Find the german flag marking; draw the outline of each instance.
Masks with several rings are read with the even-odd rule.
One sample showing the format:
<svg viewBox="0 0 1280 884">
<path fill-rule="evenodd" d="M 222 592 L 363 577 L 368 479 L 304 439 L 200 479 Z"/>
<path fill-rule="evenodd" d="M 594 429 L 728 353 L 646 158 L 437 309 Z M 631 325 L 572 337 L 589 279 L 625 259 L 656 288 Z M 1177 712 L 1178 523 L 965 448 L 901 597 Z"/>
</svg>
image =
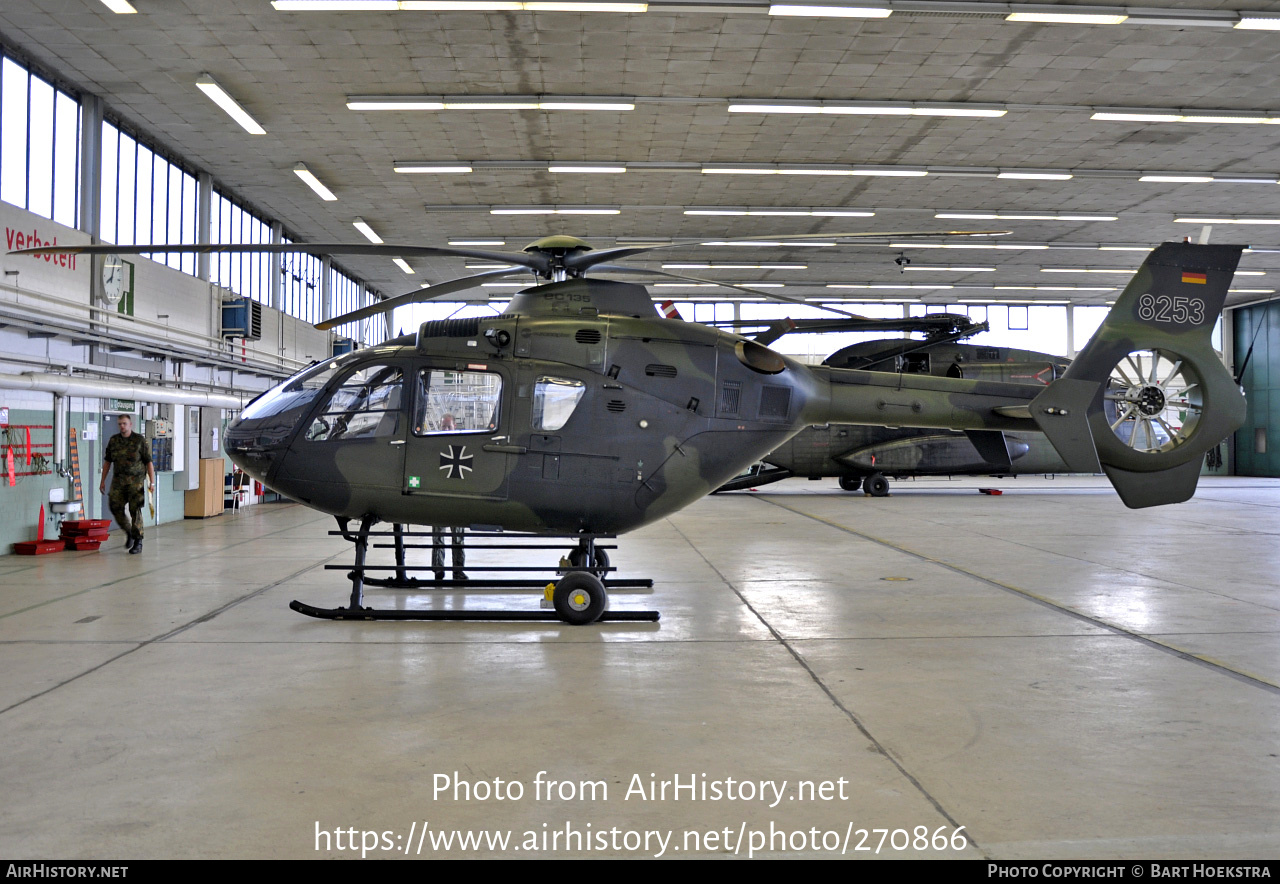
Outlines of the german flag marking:
<svg viewBox="0 0 1280 884">
<path fill-rule="evenodd" d="M 1182 283 L 1207 284 L 1207 274 L 1202 272 L 1183 271 L 1182 276 Z"/>
</svg>

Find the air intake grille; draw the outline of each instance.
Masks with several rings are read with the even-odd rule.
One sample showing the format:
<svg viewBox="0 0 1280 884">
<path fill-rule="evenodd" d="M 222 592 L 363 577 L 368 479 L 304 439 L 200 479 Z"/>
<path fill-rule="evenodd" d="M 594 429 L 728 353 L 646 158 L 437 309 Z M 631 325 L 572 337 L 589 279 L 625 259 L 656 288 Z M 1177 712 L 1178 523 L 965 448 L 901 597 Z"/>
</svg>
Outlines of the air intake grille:
<svg viewBox="0 0 1280 884">
<path fill-rule="evenodd" d="M 648 364 L 645 369 L 645 374 L 652 377 L 673 378 L 677 377 L 677 370 L 675 366 L 664 364 Z"/>
<path fill-rule="evenodd" d="M 600 331 L 596 329 L 579 329 L 574 336 L 577 343 L 591 345 L 600 343 L 602 339 L 602 335 Z"/>
<path fill-rule="evenodd" d="M 766 386 L 762 388 L 759 412 L 759 418 L 764 419 L 785 420 L 788 416 L 791 392 L 790 387 L 774 386 Z"/>
<path fill-rule="evenodd" d="M 616 413 L 621 413 L 625 411 L 626 407 L 626 403 L 621 400 L 611 400 L 607 403 L 606 407 L 609 412 Z"/>
<path fill-rule="evenodd" d="M 738 414 L 740 406 L 740 395 L 741 391 L 739 382 L 727 381 L 722 387 L 720 399 L 720 412 L 729 415 L 734 415 Z"/>
<path fill-rule="evenodd" d="M 479 335 L 481 317 L 473 318 L 434 320 L 422 323 L 419 330 L 419 337 L 474 337 Z"/>
</svg>

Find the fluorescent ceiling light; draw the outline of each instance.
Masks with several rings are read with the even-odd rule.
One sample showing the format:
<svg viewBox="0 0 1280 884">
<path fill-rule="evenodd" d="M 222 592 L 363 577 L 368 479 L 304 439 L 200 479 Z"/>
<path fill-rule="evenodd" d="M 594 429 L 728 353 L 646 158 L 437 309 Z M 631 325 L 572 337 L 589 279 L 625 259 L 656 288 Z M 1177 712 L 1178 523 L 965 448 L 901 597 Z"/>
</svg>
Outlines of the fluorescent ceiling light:
<svg viewBox="0 0 1280 884">
<path fill-rule="evenodd" d="M 700 172 L 707 174 L 771 175 L 777 174 L 788 175 L 864 176 L 903 177 L 923 177 L 930 174 L 925 170 L 877 169 L 855 170 L 807 170 L 767 168 L 719 167 L 703 167 Z"/>
<path fill-rule="evenodd" d="M 587 111 L 591 110 L 614 111 L 631 111 L 635 109 L 635 103 L 572 101 L 543 101 L 537 106 L 542 110 L 574 110 Z"/>
<path fill-rule="evenodd" d="M 1269 294 L 1274 292 L 1274 289 L 1229 289 L 1228 293 L 1239 293 L 1262 294 Z"/>
<path fill-rule="evenodd" d="M 992 267 L 938 266 L 930 266 L 906 265 L 902 270 L 916 272 L 920 271 L 941 272 L 994 272 L 996 268 Z"/>
<path fill-rule="evenodd" d="M 292 12 L 305 11 L 397 11 L 401 5 L 395 0 L 272 0 L 272 5 L 275 10 Z"/>
<path fill-rule="evenodd" d="M 538 2 L 526 2 L 522 4 L 524 9 L 530 11 L 600 12 L 643 13 L 647 11 L 648 3 L 604 2 L 561 2 Z"/>
<path fill-rule="evenodd" d="M 875 212 L 836 210 L 756 210 L 734 209 L 689 209 L 682 213 L 687 216 L 731 216 L 735 217 L 750 216 L 784 217 L 801 216 L 832 217 L 874 217 Z"/>
<path fill-rule="evenodd" d="M 923 289 L 938 290 L 945 290 L 955 288 L 951 285 L 945 285 L 903 284 L 899 285 L 891 284 L 827 284 L 825 288 L 836 289 L 879 289 L 902 290 L 919 290 Z"/>
<path fill-rule="evenodd" d="M 403 0 L 398 4 L 400 8 L 407 11 L 518 11 L 523 9 L 523 3 L 511 0 L 467 0 Z"/>
<path fill-rule="evenodd" d="M 479 239 L 475 240 L 466 240 L 448 241 L 448 245 L 455 246 L 505 246 L 505 240 L 497 239 Z"/>
<path fill-rule="evenodd" d="M 1075 221 L 1118 221 L 1118 216 L 1055 214 L 1045 215 L 1015 214 L 959 213 L 939 213 L 933 216 L 937 219 L 995 220 Z"/>
<path fill-rule="evenodd" d="M 1030 180 L 1053 180 L 1058 181 L 1071 179 L 1073 175 L 1065 173 L 1044 173 L 1022 172 L 1001 172 L 996 176 L 1001 179 Z"/>
<path fill-rule="evenodd" d="M 296 175 L 301 179 L 322 199 L 326 201 L 336 201 L 337 197 L 302 163 L 298 163 L 293 170 Z"/>
<path fill-rule="evenodd" d="M 770 269 L 803 270 L 809 265 L 801 264 L 731 264 L 709 263 L 673 263 L 669 264 L 662 264 L 663 269 Z"/>
<path fill-rule="evenodd" d="M 471 173 L 474 169 L 469 165 L 454 165 L 425 163 L 397 162 L 393 164 L 394 172 L 404 174 L 462 174 Z"/>
<path fill-rule="evenodd" d="M 1149 247 L 1112 246 L 1099 246 L 1099 250 L 1108 251 L 1126 251 L 1149 252 L 1153 250 Z"/>
<path fill-rule="evenodd" d="M 1148 122 L 1177 122 L 1181 117 L 1177 114 L 1113 112 L 1096 112 L 1090 116 L 1092 120 L 1109 121 Z"/>
<path fill-rule="evenodd" d="M 770 241 L 713 241 L 700 243 L 705 246 L 746 247 L 833 247 L 838 245 L 834 242 L 820 242 L 816 241 L 794 242 Z"/>
<path fill-rule="evenodd" d="M 483 283 L 481 287 L 527 287 L 529 283 L 511 282 L 500 283 Z"/>
<path fill-rule="evenodd" d="M 517 0 L 273 0 L 272 5 L 277 11 L 436 11 L 558 11 L 581 12 L 647 12 L 647 3 L 612 2 L 523 2 Z"/>
<path fill-rule="evenodd" d="M 1114 291 L 1117 287 L 1097 287 L 1063 286 L 1029 285 L 1027 286 L 994 286 L 994 290 L 1014 290 L 1025 291 L 1029 290 L 1046 291 Z"/>
<path fill-rule="evenodd" d="M 1280 219 L 1201 218 L 1174 218 L 1175 223 L 1216 224 L 1261 225 L 1280 225 Z"/>
<path fill-rule="evenodd" d="M 1042 267 L 1039 272 L 1054 273 L 1091 273 L 1114 274 L 1122 274 L 1131 275 L 1137 271 L 1134 269 L 1118 269 L 1096 268 L 1046 268 Z"/>
<path fill-rule="evenodd" d="M 552 165 L 548 167 L 548 171 L 554 173 L 574 173 L 597 174 L 625 173 L 627 170 L 626 166 L 584 165 Z"/>
<path fill-rule="evenodd" d="M 510 102 L 496 101 L 490 102 L 479 101 L 475 102 L 444 102 L 444 109 L 449 110 L 534 110 L 539 109 L 539 102 Z"/>
<path fill-rule="evenodd" d="M 715 283 L 656 283 L 651 286 L 655 288 L 680 288 L 703 287 L 720 287 L 720 285 Z"/>
<path fill-rule="evenodd" d="M 840 115 L 870 115 L 976 117 L 994 118 L 1004 116 L 1008 110 L 997 108 L 940 107 L 897 105 L 777 104 L 751 103 L 731 103 L 728 108 L 729 113 L 766 113 Z"/>
<path fill-rule="evenodd" d="M 923 243 L 901 242 L 899 243 L 890 243 L 890 248 L 908 249 L 925 248 L 950 249 L 992 249 L 1015 250 L 1043 250 L 1048 249 L 1049 245 L 1009 244 L 984 244 L 950 243 L 941 244 L 937 243 Z"/>
<path fill-rule="evenodd" d="M 1143 175 L 1138 180 L 1142 182 L 1167 183 L 1206 183 L 1214 181 L 1214 177 L 1208 176 L 1180 175 Z"/>
<path fill-rule="evenodd" d="M 258 135 L 265 134 L 265 129 L 207 73 L 200 75 L 196 82 L 196 86 L 208 97 L 250 134 Z"/>
<path fill-rule="evenodd" d="M 1128 19 L 1128 15 L 1100 14 L 1083 14 L 1048 12 L 1013 12 L 1006 17 L 1006 21 L 1038 23 L 1089 24 L 1109 25 L 1120 24 Z"/>
<path fill-rule="evenodd" d="M 380 236 L 372 229 L 370 225 L 361 218 L 356 218 L 353 222 L 353 226 L 372 242 L 376 244 L 384 243 Z"/>
<path fill-rule="evenodd" d="M 388 110 L 426 110 L 435 111 L 442 110 L 446 107 L 443 102 L 422 99 L 404 98 L 363 98 L 347 100 L 347 109 L 359 111 Z"/>
<path fill-rule="evenodd" d="M 407 274 L 413 275 L 415 272 L 411 266 L 407 262 L 400 258 L 394 258 L 393 262 Z"/>
<path fill-rule="evenodd" d="M 1280 17 L 1264 17 L 1242 16 L 1241 20 L 1233 26 L 1238 29 L 1273 30 L 1280 30 Z"/>
<path fill-rule="evenodd" d="M 136 14 L 137 10 L 126 0 L 102 0 L 103 4 L 114 13 L 121 14 Z"/>
<path fill-rule="evenodd" d="M 619 209 L 588 208 L 566 209 L 537 208 L 492 208 L 489 213 L 496 215 L 617 215 L 622 213 Z"/>
<path fill-rule="evenodd" d="M 1106 121 L 1214 123 L 1227 124 L 1280 124 L 1280 118 L 1274 118 L 1257 115 L 1227 113 L 1200 113 L 1184 114 L 1132 111 L 1093 112 L 1090 119 Z"/>
<path fill-rule="evenodd" d="M 1279 122 L 1275 119 L 1255 116 L 1219 115 L 1195 114 L 1197 115 L 1184 115 L 1179 118 L 1179 122 L 1219 123 L 1226 124 L 1263 124 Z"/>
<path fill-rule="evenodd" d="M 464 263 L 465 269 L 480 270 L 488 270 L 517 269 L 516 265 L 501 264 L 495 263 L 485 263 L 481 264 L 471 263 Z"/>
<path fill-rule="evenodd" d="M 769 7 L 769 15 L 781 16 L 875 18 L 888 18 L 893 10 L 877 7 L 845 6 L 827 6 L 780 4 L 774 4 Z"/>
</svg>

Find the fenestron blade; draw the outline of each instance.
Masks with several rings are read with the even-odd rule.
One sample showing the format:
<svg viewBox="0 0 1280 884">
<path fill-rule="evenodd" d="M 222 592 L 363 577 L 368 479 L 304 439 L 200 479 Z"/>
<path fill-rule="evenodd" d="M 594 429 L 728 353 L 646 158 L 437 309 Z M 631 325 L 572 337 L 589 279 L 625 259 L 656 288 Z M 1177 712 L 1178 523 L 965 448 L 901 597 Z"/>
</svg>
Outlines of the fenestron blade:
<svg viewBox="0 0 1280 884">
<path fill-rule="evenodd" d="M 475 287 L 487 279 L 515 275 L 527 272 L 527 268 L 516 267 L 491 270 L 465 277 L 458 278 L 415 290 L 399 296 L 379 301 L 369 306 L 317 323 L 314 328 L 324 331 L 340 325 L 390 311 L 402 306 L 429 301 L 442 296 Z"/>
<path fill-rule="evenodd" d="M 502 252 L 476 249 L 398 244 L 348 243 L 288 243 L 284 244 L 211 244 L 189 245 L 136 244 L 61 245 L 18 250 L 9 253 L 16 255 L 74 254 L 97 255 L 124 254 L 292 254 L 409 257 L 449 256 L 490 260 L 546 272 L 550 264 L 546 255 L 536 252 Z"/>
<path fill-rule="evenodd" d="M 895 239 L 921 237 L 962 236 L 1000 236 L 1009 234 L 1011 230 L 997 231 L 929 231 L 895 232 L 814 233 L 777 236 L 728 237 L 721 239 L 711 239 L 705 238 L 679 241 L 671 243 L 642 246 L 631 246 L 589 251 L 567 256 L 564 263 L 569 270 L 583 271 L 600 264 L 653 250 L 707 246 L 711 243 L 730 243 L 797 242 L 839 239 L 872 238 Z"/>
</svg>

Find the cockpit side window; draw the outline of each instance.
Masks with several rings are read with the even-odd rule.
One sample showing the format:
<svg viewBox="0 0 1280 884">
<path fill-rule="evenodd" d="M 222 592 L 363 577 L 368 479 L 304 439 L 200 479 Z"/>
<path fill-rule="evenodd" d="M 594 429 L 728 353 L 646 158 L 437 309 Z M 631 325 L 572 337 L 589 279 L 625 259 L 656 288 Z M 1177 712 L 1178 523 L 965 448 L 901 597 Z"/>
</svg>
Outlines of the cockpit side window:
<svg viewBox="0 0 1280 884">
<path fill-rule="evenodd" d="M 378 364 L 364 366 L 343 379 L 340 385 L 333 390 L 321 413 L 315 417 L 304 435 L 307 440 L 319 442 L 392 436 L 398 432 L 403 384 L 403 372 L 400 366 Z"/>
<path fill-rule="evenodd" d="M 443 434 L 492 432 L 497 429 L 502 388 L 501 376 L 492 372 L 460 371 L 437 369 L 420 369 L 416 377 L 413 416 L 413 433 L 418 436 Z"/>
<path fill-rule="evenodd" d="M 534 430 L 546 432 L 559 430 L 567 423 L 585 392 L 585 385 L 582 381 L 551 377 L 540 377 L 535 386 L 532 407 L 532 426 Z"/>
</svg>

